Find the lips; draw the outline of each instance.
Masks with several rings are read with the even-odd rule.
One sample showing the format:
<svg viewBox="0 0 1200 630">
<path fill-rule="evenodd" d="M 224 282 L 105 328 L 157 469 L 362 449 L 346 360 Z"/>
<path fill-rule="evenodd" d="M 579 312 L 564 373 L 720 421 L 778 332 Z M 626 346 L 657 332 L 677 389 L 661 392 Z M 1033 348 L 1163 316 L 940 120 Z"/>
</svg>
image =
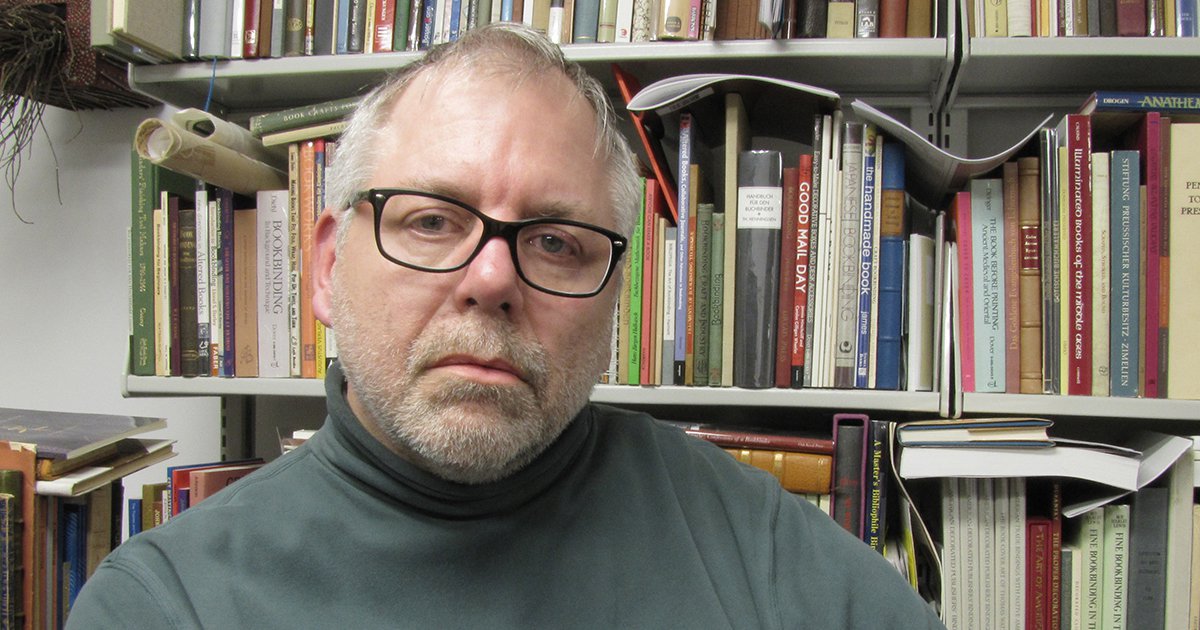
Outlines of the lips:
<svg viewBox="0 0 1200 630">
<path fill-rule="evenodd" d="M 523 371 L 510 362 L 499 358 L 482 358 L 468 355 L 456 354 L 439 358 L 430 364 L 428 370 L 433 371 L 446 371 L 454 373 L 469 379 L 492 384 L 502 384 L 515 382 L 528 383 L 528 379 Z"/>
</svg>

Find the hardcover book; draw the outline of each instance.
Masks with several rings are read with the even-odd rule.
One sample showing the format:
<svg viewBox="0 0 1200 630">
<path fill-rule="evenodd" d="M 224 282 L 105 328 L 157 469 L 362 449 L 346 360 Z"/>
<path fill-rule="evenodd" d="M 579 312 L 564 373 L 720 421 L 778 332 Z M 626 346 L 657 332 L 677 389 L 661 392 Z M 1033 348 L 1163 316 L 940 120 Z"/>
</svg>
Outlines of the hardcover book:
<svg viewBox="0 0 1200 630">
<path fill-rule="evenodd" d="M 1111 271 L 1110 346 L 1110 392 L 1112 396 L 1135 397 L 1140 393 L 1140 364 L 1141 287 L 1142 211 L 1139 190 L 1141 178 L 1138 152 L 1129 150 L 1112 151 L 1110 169 Z"/>
<path fill-rule="evenodd" d="M 777 310 L 782 221 L 782 155 L 777 151 L 744 151 L 739 157 L 736 282 L 734 332 L 734 384 L 739 387 L 768 388 L 774 385 L 775 354 L 777 329 Z"/>
<path fill-rule="evenodd" d="M 162 418 L 104 414 L 64 412 L 8 408 L 0 408 L 0 440 L 32 444 L 37 446 L 37 458 L 56 461 L 78 459 L 123 439 L 166 427 L 166 420 Z"/>
</svg>

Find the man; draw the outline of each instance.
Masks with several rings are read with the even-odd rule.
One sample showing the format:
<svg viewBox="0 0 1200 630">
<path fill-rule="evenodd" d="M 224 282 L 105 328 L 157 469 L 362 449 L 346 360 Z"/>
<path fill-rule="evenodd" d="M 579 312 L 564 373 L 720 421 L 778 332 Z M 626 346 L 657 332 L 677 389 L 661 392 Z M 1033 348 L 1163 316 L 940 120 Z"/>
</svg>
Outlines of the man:
<svg viewBox="0 0 1200 630">
<path fill-rule="evenodd" d="M 811 506 L 782 491 L 774 479 L 641 414 L 587 404 L 589 392 L 607 363 L 611 319 L 620 289 L 613 278 L 637 208 L 637 191 L 631 156 L 600 88 L 536 33 L 511 25 L 483 28 L 429 55 L 366 99 L 341 140 L 332 204 L 315 226 L 314 312 L 337 332 L 340 360 L 326 378 L 329 419 L 307 444 L 164 525 L 129 540 L 110 556 L 82 591 L 68 620 L 77 628 L 561 628 L 937 628 L 937 618 L 886 562 Z"/>
</svg>

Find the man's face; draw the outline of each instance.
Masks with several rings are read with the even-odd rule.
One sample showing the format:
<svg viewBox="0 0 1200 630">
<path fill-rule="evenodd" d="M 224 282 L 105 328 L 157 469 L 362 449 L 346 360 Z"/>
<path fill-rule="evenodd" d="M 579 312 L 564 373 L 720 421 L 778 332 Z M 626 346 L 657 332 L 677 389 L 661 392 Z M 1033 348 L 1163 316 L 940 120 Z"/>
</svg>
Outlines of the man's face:
<svg viewBox="0 0 1200 630">
<path fill-rule="evenodd" d="M 446 274 L 410 270 L 383 259 L 375 245 L 370 206 L 362 204 L 352 212 L 346 242 L 327 261 L 329 283 L 318 280 L 316 313 L 334 329 L 348 384 L 348 402 L 367 428 L 402 455 L 440 476 L 469 484 L 499 479 L 521 468 L 553 441 L 585 402 L 607 360 L 617 282 L 593 298 L 559 298 L 531 288 L 518 277 L 508 246 L 502 239 L 492 239 L 466 268 Z M 418 189 L 458 198 L 494 218 L 509 221 L 541 216 L 567 217 L 615 230 L 603 155 L 594 151 L 594 114 L 563 77 L 529 79 L 521 83 L 461 71 L 452 76 L 425 73 L 414 80 L 398 100 L 377 140 L 383 151 L 368 186 Z M 331 227 L 318 228 L 318 249 L 332 248 Z"/>
</svg>

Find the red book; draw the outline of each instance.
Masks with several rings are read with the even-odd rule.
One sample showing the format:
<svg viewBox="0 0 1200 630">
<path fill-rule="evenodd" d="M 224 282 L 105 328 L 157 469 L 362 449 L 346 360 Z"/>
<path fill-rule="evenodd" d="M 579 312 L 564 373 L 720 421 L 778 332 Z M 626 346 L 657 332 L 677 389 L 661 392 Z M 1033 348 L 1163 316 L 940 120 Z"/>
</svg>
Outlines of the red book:
<svg viewBox="0 0 1200 630">
<path fill-rule="evenodd" d="M 799 157 L 798 178 L 798 202 L 796 214 L 795 258 L 794 263 L 795 271 L 792 304 L 792 336 L 790 370 L 790 385 L 793 389 L 802 387 L 806 347 L 806 324 L 808 317 L 809 287 L 811 283 L 809 267 L 812 199 L 813 189 L 813 154 L 804 154 Z"/>
<path fill-rule="evenodd" d="M 1029 630 L 1051 630 L 1051 560 L 1052 552 L 1051 531 L 1052 527 L 1051 519 L 1044 517 L 1029 516 L 1026 525 L 1026 584 L 1027 590 L 1025 627 Z"/>
<path fill-rule="evenodd" d="M 243 49 L 243 59 L 259 58 L 259 25 L 261 17 L 261 0 L 245 0 L 244 8 Z"/>
<path fill-rule="evenodd" d="M 641 335 L 640 383 L 644 385 L 653 384 L 656 375 L 654 369 L 654 354 L 657 347 L 654 337 L 655 325 L 654 314 L 655 280 L 657 273 L 655 266 L 655 252 L 657 217 L 663 204 L 661 191 L 657 181 L 647 177 L 645 189 L 643 244 L 642 314 Z"/>
<path fill-rule="evenodd" d="M 393 33 L 396 5 L 395 0 L 375 0 L 375 4 L 373 52 L 392 52 Z"/>
<path fill-rule="evenodd" d="M 1165 286 L 1161 257 L 1155 252 L 1162 252 L 1166 242 L 1162 228 L 1162 220 L 1165 215 L 1163 189 L 1160 184 L 1163 177 L 1161 133 L 1161 116 L 1159 112 L 1147 112 L 1137 132 L 1136 145 L 1140 153 L 1141 167 L 1146 190 L 1145 220 L 1145 239 L 1146 253 L 1142 288 L 1145 303 L 1144 324 L 1145 335 L 1142 341 L 1144 354 L 1144 370 L 1143 397 L 1156 398 L 1166 391 L 1160 387 L 1158 367 L 1163 360 L 1159 340 L 1159 332 L 1165 313 L 1161 313 L 1160 302 L 1161 287 Z"/>
<path fill-rule="evenodd" d="M 955 238 L 957 246 L 959 313 L 960 371 L 963 392 L 974 392 L 975 388 L 973 278 L 973 251 L 971 229 L 971 194 L 967 191 L 961 191 L 956 194 L 952 209 L 955 225 Z"/>
<path fill-rule="evenodd" d="M 1146 0 L 1117 0 L 1116 6 L 1117 36 L 1144 37 L 1148 36 L 1147 23 L 1147 5 Z"/>
<path fill-rule="evenodd" d="M 644 121 L 644 114 L 640 112 L 628 112 L 650 164 L 655 178 L 659 183 L 669 213 L 668 218 L 672 224 L 678 225 L 679 212 L 676 194 L 677 186 L 660 143 L 653 135 Z M 623 101 L 627 104 L 641 89 L 641 85 L 635 77 L 616 64 L 612 64 L 611 69 Z"/>
<path fill-rule="evenodd" d="M 725 447 L 750 448 L 832 455 L 834 451 L 834 440 L 827 437 L 818 437 L 794 432 L 778 431 L 770 429 L 748 428 L 740 427 L 736 429 L 714 424 L 682 422 L 676 421 L 661 421 L 677 427 L 689 435 Z"/>
<path fill-rule="evenodd" d="M 1092 395 L 1091 321 L 1092 287 L 1092 268 L 1091 147 L 1091 127 L 1089 115 L 1069 114 L 1064 119 L 1066 137 L 1068 202 L 1063 214 L 1063 226 L 1068 232 L 1068 251 L 1064 253 L 1063 264 L 1068 265 L 1068 281 L 1065 290 L 1066 316 L 1068 319 L 1067 393 L 1071 395 Z"/>
<path fill-rule="evenodd" d="M 779 388 L 789 388 L 791 384 L 791 373 L 794 309 L 793 310 L 795 288 L 796 268 L 789 254 L 795 249 L 795 238 L 799 199 L 799 167 L 785 167 L 782 172 L 783 198 L 782 226 L 783 242 L 780 252 L 781 256 L 776 347 L 775 386 Z"/>
</svg>

